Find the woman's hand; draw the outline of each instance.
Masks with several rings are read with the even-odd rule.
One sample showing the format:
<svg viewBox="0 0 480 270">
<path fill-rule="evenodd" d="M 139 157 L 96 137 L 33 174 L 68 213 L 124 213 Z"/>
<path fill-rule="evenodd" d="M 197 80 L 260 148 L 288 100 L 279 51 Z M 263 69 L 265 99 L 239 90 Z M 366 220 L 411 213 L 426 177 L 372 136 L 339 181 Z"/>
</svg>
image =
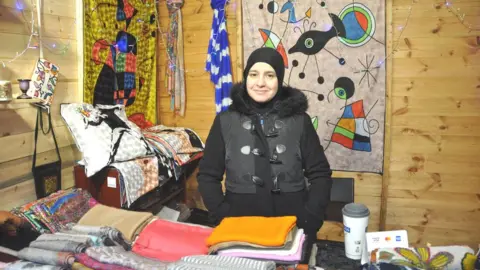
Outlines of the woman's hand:
<svg viewBox="0 0 480 270">
<path fill-rule="evenodd" d="M 0 211 L 0 225 L 4 224 L 9 222 L 10 223 L 18 227 L 19 227 L 22 225 L 23 221 L 23 219 L 19 217 L 18 217 L 10 212 L 4 211 Z"/>
<path fill-rule="evenodd" d="M 302 212 L 298 218 L 297 216 L 297 226 L 303 229 L 305 234 L 310 235 L 315 235 L 322 226 L 323 224 L 323 220 L 319 218 L 308 210 L 305 206 Z"/>
</svg>

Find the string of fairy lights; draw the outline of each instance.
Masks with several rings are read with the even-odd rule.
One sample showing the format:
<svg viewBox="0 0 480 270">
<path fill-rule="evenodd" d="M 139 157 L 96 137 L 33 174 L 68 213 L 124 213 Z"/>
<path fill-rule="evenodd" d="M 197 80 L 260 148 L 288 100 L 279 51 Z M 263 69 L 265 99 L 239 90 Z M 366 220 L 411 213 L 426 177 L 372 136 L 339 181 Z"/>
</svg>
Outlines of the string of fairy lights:
<svg viewBox="0 0 480 270">
<path fill-rule="evenodd" d="M 36 4 L 33 3 L 33 0 L 29 1 L 31 2 L 30 19 L 25 16 L 25 4 L 20 0 L 16 0 L 15 5 L 16 11 L 20 13 L 25 22 L 29 22 L 26 26 L 30 34 L 28 40 L 26 47 L 22 51 L 16 52 L 15 56 L 7 60 L 0 60 L 1 65 L 5 68 L 8 64 L 13 62 L 24 55 L 28 50 L 34 50 L 39 48 L 40 42 L 44 48 L 48 49 L 52 54 L 63 55 L 67 53 L 71 46 L 72 33 L 76 24 L 75 18 L 70 27 L 68 27 L 68 36 L 69 40 L 64 44 L 60 42 L 49 42 L 47 38 L 39 38 L 38 31 L 35 26 L 36 19 L 34 13 L 35 8 L 36 10 Z M 64 30 L 59 19 L 60 28 L 60 32 L 64 32 Z"/>
<path fill-rule="evenodd" d="M 35 26 L 35 21 L 34 11 L 37 7 L 31 0 L 30 21 L 25 17 L 25 5 L 23 0 L 15 0 L 16 10 L 20 12 L 25 22 L 28 22 L 27 27 L 30 33 L 27 43 L 23 49 L 16 52 L 14 56 L 6 60 L 0 60 L 0 64 L 4 67 L 20 58 L 28 51 L 38 49 L 40 43 L 53 54 L 60 55 L 65 55 L 71 47 L 72 33 L 77 22 L 74 20 L 71 26 L 66 29 L 71 29 L 68 35 L 68 41 L 64 44 L 61 42 L 49 42 L 47 38 L 39 38 L 37 30 Z M 463 26 L 467 28 L 469 32 L 474 31 L 480 31 L 480 25 L 476 24 L 473 24 L 466 20 L 466 14 L 459 8 L 455 6 L 455 3 L 460 1 L 445 0 L 438 3 L 434 3 L 433 5 L 443 4 L 459 21 Z M 420 1 L 416 0 L 413 0 L 408 8 L 408 13 L 404 23 L 395 27 L 399 30 L 398 35 L 392 44 L 392 51 L 382 59 L 378 61 L 377 65 L 370 68 L 378 68 L 391 58 L 396 51 L 404 31 L 408 24 L 414 5 Z M 165 36 L 160 27 L 157 5 L 159 1 L 155 1 L 156 22 L 162 41 L 166 46 Z M 246 18 L 251 22 L 251 18 L 247 8 Z M 254 24 L 253 23 L 249 23 L 252 33 Z M 60 32 L 63 32 L 63 28 L 60 24 Z M 342 52 L 340 47 L 336 49 Z M 294 5 L 296 1 L 292 1 Z"/>
<path fill-rule="evenodd" d="M 475 25 L 465 20 L 466 14 L 461 12 L 461 9 L 459 8 L 455 8 L 453 4 L 453 1 L 449 0 L 445 0 L 445 2 L 444 3 L 448 10 L 455 15 L 464 26 L 469 29 L 469 32 L 474 31 L 480 31 L 480 24 Z"/>
</svg>

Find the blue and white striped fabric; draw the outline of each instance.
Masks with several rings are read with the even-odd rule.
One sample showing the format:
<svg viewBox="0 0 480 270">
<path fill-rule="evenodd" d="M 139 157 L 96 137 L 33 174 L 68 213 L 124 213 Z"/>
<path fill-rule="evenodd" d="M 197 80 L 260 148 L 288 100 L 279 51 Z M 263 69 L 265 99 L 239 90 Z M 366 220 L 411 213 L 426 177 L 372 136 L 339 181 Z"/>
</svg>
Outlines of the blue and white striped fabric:
<svg viewBox="0 0 480 270">
<path fill-rule="evenodd" d="M 210 78 L 215 86 L 215 92 L 216 112 L 217 114 L 228 109 L 228 107 L 231 103 L 230 92 L 232 85 L 231 62 L 229 50 L 228 38 L 226 26 L 225 9 L 228 0 L 211 0 L 211 6 L 214 11 L 211 33 L 208 49 L 208 53 L 206 65 L 206 71 L 210 73 Z"/>
</svg>

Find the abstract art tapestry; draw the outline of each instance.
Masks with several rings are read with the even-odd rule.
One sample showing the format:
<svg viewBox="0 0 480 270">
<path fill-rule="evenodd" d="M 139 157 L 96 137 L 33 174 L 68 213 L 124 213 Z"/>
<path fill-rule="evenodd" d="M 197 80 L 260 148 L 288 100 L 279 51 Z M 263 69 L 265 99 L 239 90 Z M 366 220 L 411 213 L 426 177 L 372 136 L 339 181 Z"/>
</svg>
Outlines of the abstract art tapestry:
<svg viewBox="0 0 480 270">
<path fill-rule="evenodd" d="M 303 90 L 309 101 L 309 114 L 331 165 L 332 170 L 383 173 L 386 71 L 385 66 L 386 49 L 385 44 L 385 0 L 337 0 L 333 1 L 309 0 L 300 1 L 294 0 L 244 0 L 242 4 L 244 64 L 252 51 L 260 47 L 274 47 L 283 57 L 286 66 L 284 84 Z"/>
<path fill-rule="evenodd" d="M 156 1 L 152 0 L 84 0 L 84 9 L 84 102 L 92 104 L 115 105 L 121 104 L 125 106 L 127 116 L 135 114 L 143 114 L 148 121 L 156 124 L 156 61 L 155 52 L 157 38 L 156 33 L 157 28 Z"/>
</svg>

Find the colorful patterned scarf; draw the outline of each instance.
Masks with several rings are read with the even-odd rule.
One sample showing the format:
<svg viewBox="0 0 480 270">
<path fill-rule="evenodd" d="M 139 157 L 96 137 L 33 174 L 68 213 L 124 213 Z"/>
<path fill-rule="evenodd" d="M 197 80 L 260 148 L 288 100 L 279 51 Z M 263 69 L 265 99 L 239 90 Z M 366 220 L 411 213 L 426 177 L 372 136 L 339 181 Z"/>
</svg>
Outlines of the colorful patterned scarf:
<svg viewBox="0 0 480 270">
<path fill-rule="evenodd" d="M 178 115 L 184 116 L 185 110 L 185 83 L 184 66 L 182 16 L 180 10 L 184 2 L 183 0 L 167 0 L 166 2 L 170 17 L 170 23 L 167 35 L 167 65 L 165 82 L 167 91 L 171 97 L 171 109 L 175 111 Z"/>
<path fill-rule="evenodd" d="M 79 253 L 81 254 L 76 254 L 75 257 L 76 261 L 85 266 L 96 270 L 133 270 L 133 268 L 124 267 L 117 265 L 102 263 L 90 257 L 87 254 L 83 253 Z"/>
<path fill-rule="evenodd" d="M 198 135 L 192 130 L 187 128 L 169 127 L 161 125 L 157 125 L 143 130 L 142 132 L 145 137 L 157 154 L 160 163 L 164 166 L 168 168 L 169 177 L 173 176 L 178 180 L 182 172 L 182 165 L 186 164 L 194 160 L 203 156 L 204 143 L 203 143 Z"/>
<path fill-rule="evenodd" d="M 71 233 L 79 233 L 98 237 L 103 240 L 104 245 L 108 245 L 109 240 L 114 245 L 123 247 L 126 250 L 130 250 L 131 248 L 130 244 L 126 241 L 122 233 L 118 230 L 112 227 L 104 226 L 99 226 L 77 225 L 73 225 L 71 228 Z"/>
<path fill-rule="evenodd" d="M 39 233 L 52 233 L 57 232 L 65 228 L 68 223 L 76 223 L 96 202 L 87 191 L 79 189 L 74 189 L 70 190 L 61 190 L 46 197 L 15 208 L 11 211 L 16 215 L 26 219 Z"/>
<path fill-rule="evenodd" d="M 165 270 L 167 267 L 167 263 L 156 260 L 143 257 L 131 252 L 126 251 L 120 247 L 92 247 L 87 249 L 86 254 L 90 257 L 103 263 L 117 265 L 125 267 L 129 267 L 140 270 Z"/>
</svg>

